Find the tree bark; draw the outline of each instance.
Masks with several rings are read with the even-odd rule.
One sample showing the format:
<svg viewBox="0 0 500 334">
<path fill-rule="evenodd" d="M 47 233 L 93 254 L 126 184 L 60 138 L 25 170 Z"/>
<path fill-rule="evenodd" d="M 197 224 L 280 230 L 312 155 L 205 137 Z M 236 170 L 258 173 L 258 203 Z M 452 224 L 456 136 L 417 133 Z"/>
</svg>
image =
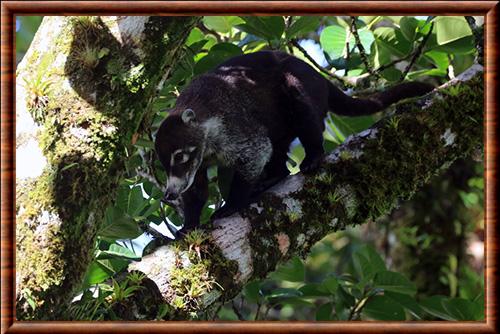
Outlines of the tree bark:
<svg viewBox="0 0 500 334">
<path fill-rule="evenodd" d="M 93 252 L 96 234 L 106 207 L 112 201 L 118 183 L 124 171 L 124 162 L 143 120 L 149 116 L 153 99 L 176 62 L 183 54 L 183 42 L 198 19 L 190 17 L 59 17 L 44 17 L 30 49 L 17 69 L 16 90 L 16 147 L 17 151 L 16 188 L 16 299 L 18 319 L 52 319 L 57 318 L 81 281 Z"/>
<path fill-rule="evenodd" d="M 164 319 L 202 318 L 222 303 L 235 297 L 246 283 L 254 279 L 264 277 L 280 263 L 296 255 L 304 257 L 315 243 L 329 233 L 374 220 L 394 208 L 399 200 L 407 200 L 433 176 L 447 169 L 455 159 L 469 156 L 482 147 L 483 117 L 483 68 L 479 65 L 475 65 L 457 78 L 421 98 L 399 103 L 392 114 L 377 123 L 369 129 L 349 138 L 326 158 L 321 168 L 315 175 L 307 176 L 300 174 L 291 176 L 262 195 L 260 200 L 239 213 L 227 218 L 214 221 L 212 229 L 204 234 L 194 231 L 178 242 L 160 248 L 140 261 L 130 265 L 128 270 L 137 270 L 146 274 L 148 285 L 170 308 Z"/>
</svg>

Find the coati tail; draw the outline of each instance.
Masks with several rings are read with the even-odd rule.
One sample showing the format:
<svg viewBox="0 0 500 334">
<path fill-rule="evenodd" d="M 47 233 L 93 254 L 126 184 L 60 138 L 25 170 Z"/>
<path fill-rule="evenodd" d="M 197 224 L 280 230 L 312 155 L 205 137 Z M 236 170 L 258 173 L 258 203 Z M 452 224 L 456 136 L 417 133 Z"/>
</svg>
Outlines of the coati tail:
<svg viewBox="0 0 500 334">
<path fill-rule="evenodd" d="M 336 114 L 347 116 L 356 116 L 369 115 L 375 113 L 400 100 L 423 95 L 434 89 L 432 85 L 420 82 L 407 82 L 391 87 L 384 91 L 365 98 L 354 98 L 347 95 L 338 88 L 329 82 L 329 110 Z"/>
</svg>

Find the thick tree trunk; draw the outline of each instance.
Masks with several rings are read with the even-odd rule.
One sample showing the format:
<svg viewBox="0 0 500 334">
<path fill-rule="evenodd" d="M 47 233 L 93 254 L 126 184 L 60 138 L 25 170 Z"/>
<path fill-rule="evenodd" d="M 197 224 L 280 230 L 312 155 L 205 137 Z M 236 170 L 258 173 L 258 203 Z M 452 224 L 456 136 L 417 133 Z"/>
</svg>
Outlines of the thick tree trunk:
<svg viewBox="0 0 500 334">
<path fill-rule="evenodd" d="M 162 295 L 163 301 L 171 305 L 165 318 L 197 317 L 237 295 L 245 283 L 255 278 L 265 277 L 280 262 L 288 260 L 293 255 L 305 256 L 313 244 L 329 233 L 369 221 L 389 212 L 400 199 L 408 199 L 435 174 L 439 174 L 458 158 L 468 156 L 482 147 L 483 131 L 483 71 L 481 65 L 475 65 L 459 77 L 419 99 L 398 104 L 395 113 L 383 119 L 371 128 L 347 139 L 345 143 L 329 155 L 318 173 L 312 176 L 292 175 L 262 195 L 260 200 L 241 212 L 230 217 L 214 221 L 212 230 L 204 235 L 195 231 L 174 245 L 164 246 L 130 266 L 129 270 L 139 270 L 147 275 L 152 295 Z"/>
<path fill-rule="evenodd" d="M 123 174 L 126 155 L 143 119 L 149 115 L 151 102 L 171 69 L 183 53 L 181 46 L 198 19 L 187 17 L 59 17 L 45 17 L 31 47 L 18 67 L 16 83 L 17 147 L 16 208 L 17 212 L 16 237 L 17 248 L 16 263 L 17 319 L 55 319 L 79 284 L 91 258 L 96 235 L 106 207 L 112 200 L 118 182 Z"/>
</svg>

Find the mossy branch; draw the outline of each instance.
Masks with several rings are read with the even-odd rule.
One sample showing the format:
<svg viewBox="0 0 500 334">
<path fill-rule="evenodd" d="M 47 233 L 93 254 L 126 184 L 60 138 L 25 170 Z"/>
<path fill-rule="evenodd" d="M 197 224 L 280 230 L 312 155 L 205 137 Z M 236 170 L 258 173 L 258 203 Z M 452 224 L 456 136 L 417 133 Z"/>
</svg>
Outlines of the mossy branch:
<svg viewBox="0 0 500 334">
<path fill-rule="evenodd" d="M 399 200 L 408 199 L 434 175 L 439 174 L 458 158 L 468 156 L 482 146 L 483 102 L 483 68 L 479 65 L 475 65 L 467 71 L 447 84 L 420 98 L 401 102 L 395 107 L 396 111 L 384 118 L 369 129 L 351 137 L 327 157 L 320 170 L 314 175 L 306 176 L 299 174 L 291 176 L 262 195 L 259 201 L 233 216 L 214 221 L 212 229 L 204 234 L 197 231 L 183 240 L 172 245 L 164 246 L 130 266 L 131 270 L 139 270 L 146 274 L 169 307 L 164 319 L 202 318 L 223 302 L 233 299 L 248 281 L 264 277 L 276 268 L 277 264 L 297 255 L 305 257 L 313 245 L 328 234 L 345 228 L 371 221 L 391 211 Z"/>
<path fill-rule="evenodd" d="M 31 155 L 29 165 L 40 173 L 22 177 L 18 174 L 16 193 L 16 303 L 18 319 L 57 319 L 79 285 L 93 255 L 96 233 L 103 219 L 106 206 L 112 202 L 119 181 L 125 170 L 126 152 L 132 152 L 132 139 L 139 130 L 140 122 L 151 112 L 151 103 L 170 70 L 183 55 L 181 46 L 199 18 L 189 17 L 151 17 L 145 16 L 83 17 L 46 16 L 43 21 L 28 52 L 18 67 L 16 112 L 21 119 L 18 124 L 28 129 L 27 143 L 34 142 L 26 153 Z M 42 149 L 39 155 L 43 157 L 38 165 L 33 147 Z M 21 157 L 24 147 L 19 146 L 17 152 Z"/>
</svg>

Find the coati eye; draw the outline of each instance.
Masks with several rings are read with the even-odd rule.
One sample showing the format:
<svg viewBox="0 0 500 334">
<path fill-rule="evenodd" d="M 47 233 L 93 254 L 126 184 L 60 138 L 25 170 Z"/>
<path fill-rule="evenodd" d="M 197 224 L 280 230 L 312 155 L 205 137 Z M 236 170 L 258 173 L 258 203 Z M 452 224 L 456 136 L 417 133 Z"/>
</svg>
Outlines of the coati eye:
<svg viewBox="0 0 500 334">
<path fill-rule="evenodd" d="M 187 162 L 189 159 L 189 155 L 181 151 L 177 151 L 179 152 L 175 152 L 173 156 L 173 165 L 180 164 Z"/>
</svg>

